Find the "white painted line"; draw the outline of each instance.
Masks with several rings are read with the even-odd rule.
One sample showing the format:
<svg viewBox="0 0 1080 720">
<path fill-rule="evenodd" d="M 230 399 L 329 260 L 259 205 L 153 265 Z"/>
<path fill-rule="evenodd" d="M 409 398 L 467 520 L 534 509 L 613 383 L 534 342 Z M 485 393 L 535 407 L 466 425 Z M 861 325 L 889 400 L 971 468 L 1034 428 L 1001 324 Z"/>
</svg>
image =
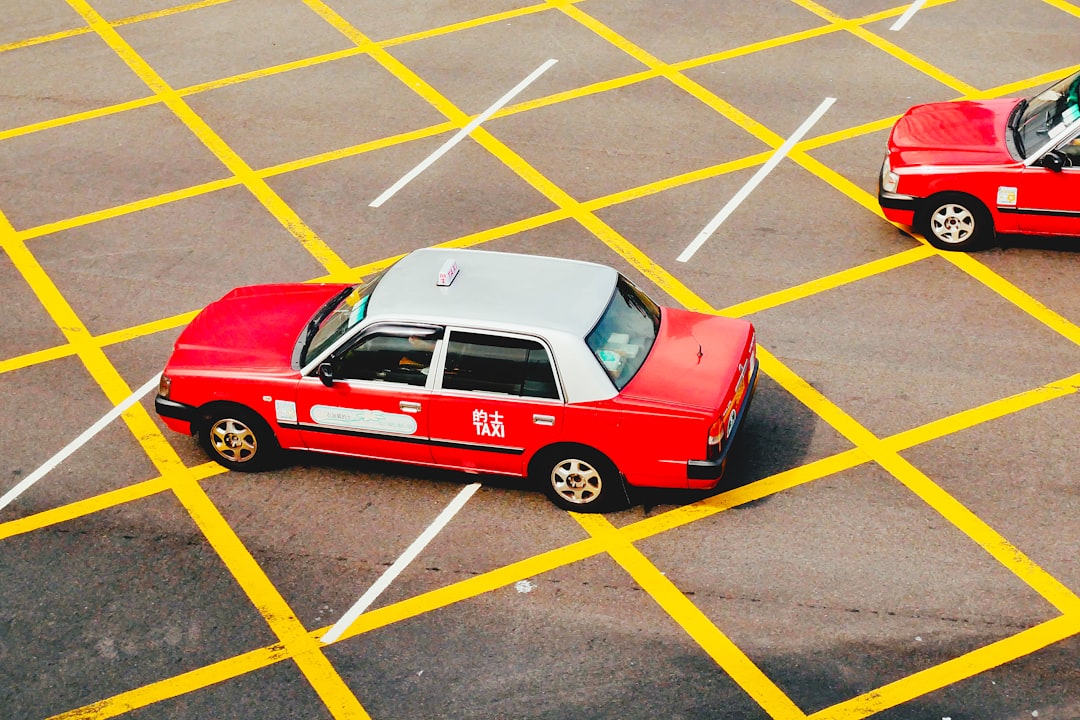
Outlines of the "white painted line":
<svg viewBox="0 0 1080 720">
<path fill-rule="evenodd" d="M 427 158 L 411 170 L 373 201 L 368 206 L 377 208 L 447 152 L 481 124 L 492 116 L 529 85 L 556 63 L 557 59 L 549 59 L 486 110 L 475 118 Z"/>
<path fill-rule="evenodd" d="M 111 422 L 122 414 L 151 390 L 157 386 L 162 373 L 158 373 L 135 392 L 106 414 L 57 453 L 38 469 L 26 477 L 0 498 L 0 509 L 4 508 L 18 497 L 92 438 Z"/>
<path fill-rule="evenodd" d="M 680 262 L 687 262 L 752 191 L 780 162 L 831 106 L 835 102 L 835 98 L 827 97 L 819 106 L 799 127 L 792 136 L 787 139 L 761 167 L 755 174 L 710 221 L 676 259 Z"/>
<path fill-rule="evenodd" d="M 447 524 L 481 486 L 480 483 L 472 483 L 462 489 L 452 502 L 445 508 L 435 520 L 382 575 L 374 584 L 321 639 L 321 643 L 328 644 L 335 642 L 416 557 L 427 545 Z"/>
<path fill-rule="evenodd" d="M 897 31 L 901 30 L 916 12 L 925 4 L 925 0 L 915 0 L 908 8 L 896 21 L 890 28 L 891 31 Z"/>
</svg>

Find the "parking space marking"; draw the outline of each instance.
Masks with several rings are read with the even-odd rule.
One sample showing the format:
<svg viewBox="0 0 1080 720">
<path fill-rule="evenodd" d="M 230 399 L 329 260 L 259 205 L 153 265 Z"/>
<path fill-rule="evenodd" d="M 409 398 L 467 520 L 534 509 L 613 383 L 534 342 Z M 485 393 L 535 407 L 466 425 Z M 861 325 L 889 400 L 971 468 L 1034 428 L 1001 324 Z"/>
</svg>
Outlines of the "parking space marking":
<svg viewBox="0 0 1080 720">
<path fill-rule="evenodd" d="M 326 634 L 322 636 L 321 641 L 325 645 L 335 642 L 399 575 L 442 530 L 480 487 L 481 483 L 473 483 L 464 487 L 452 501 L 405 551 L 378 579 Z"/>
<path fill-rule="evenodd" d="M 915 0 L 904 12 L 890 27 L 890 31 L 900 31 L 918 11 L 925 3 L 925 0 Z"/>
<path fill-rule="evenodd" d="M 378 208 L 410 182 L 502 108 L 531 84 L 556 63 L 558 59 L 548 59 L 489 107 L 474 118 L 431 154 L 371 202 L 370 207 Z"/>
<path fill-rule="evenodd" d="M 822 102 L 804 121 L 788 139 L 775 150 L 769 158 L 706 225 L 676 259 L 679 262 L 687 262 L 714 233 L 727 218 L 742 202 L 787 155 L 832 105 L 836 99 L 827 96 Z"/>
<path fill-rule="evenodd" d="M 161 377 L 160 372 L 114 407 L 50 458 L 45 463 L 25 477 L 12 488 L 0 497 L 0 511 L 79 449 L 149 392 L 157 387 Z"/>
<path fill-rule="evenodd" d="M 350 268 L 251 168 L 163 79 L 86 0 L 65 0 L 87 23 L 191 131 L 255 197 L 299 242 L 317 261 L 333 274 L 347 272 Z"/>
<path fill-rule="evenodd" d="M 671 581 L 603 516 L 569 513 L 588 532 L 604 544 L 604 549 L 657 604 L 774 720 L 802 720 L 807 716 L 794 702 Z"/>
</svg>

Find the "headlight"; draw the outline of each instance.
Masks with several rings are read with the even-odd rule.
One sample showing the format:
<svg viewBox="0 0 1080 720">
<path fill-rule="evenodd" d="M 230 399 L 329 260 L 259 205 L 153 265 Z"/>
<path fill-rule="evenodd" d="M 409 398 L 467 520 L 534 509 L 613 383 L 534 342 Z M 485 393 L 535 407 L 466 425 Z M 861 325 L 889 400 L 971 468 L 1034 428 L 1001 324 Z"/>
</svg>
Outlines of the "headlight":
<svg viewBox="0 0 1080 720">
<path fill-rule="evenodd" d="M 169 397 L 171 386 L 171 378 L 163 374 L 160 379 L 158 389 L 158 395 L 167 400 Z"/>
<path fill-rule="evenodd" d="M 884 192 L 895 193 L 898 187 L 899 177 L 896 173 L 892 172 L 888 156 L 886 155 L 881 172 L 881 185 Z"/>
</svg>

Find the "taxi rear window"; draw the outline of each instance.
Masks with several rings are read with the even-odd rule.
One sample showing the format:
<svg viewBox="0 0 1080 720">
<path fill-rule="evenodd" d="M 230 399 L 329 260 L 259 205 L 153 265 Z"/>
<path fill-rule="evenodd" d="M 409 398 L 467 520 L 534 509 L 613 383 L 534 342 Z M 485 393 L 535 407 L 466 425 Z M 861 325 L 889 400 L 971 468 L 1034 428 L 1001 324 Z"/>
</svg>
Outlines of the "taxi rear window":
<svg viewBox="0 0 1080 720">
<path fill-rule="evenodd" d="M 620 275 L 612 298 L 597 324 L 586 337 L 586 342 L 619 391 L 631 380 L 641 367 L 655 340 L 660 324 L 660 309 L 648 296 L 627 279 Z"/>
</svg>

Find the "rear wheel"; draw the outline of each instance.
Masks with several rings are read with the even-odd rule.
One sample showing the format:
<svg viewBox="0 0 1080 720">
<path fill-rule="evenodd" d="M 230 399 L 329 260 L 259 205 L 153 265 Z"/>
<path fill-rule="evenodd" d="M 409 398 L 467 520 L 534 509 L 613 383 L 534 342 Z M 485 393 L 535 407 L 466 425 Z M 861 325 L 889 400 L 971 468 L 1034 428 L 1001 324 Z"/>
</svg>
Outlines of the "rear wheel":
<svg viewBox="0 0 1080 720">
<path fill-rule="evenodd" d="M 994 235 L 993 221 L 989 212 L 982 203 L 973 197 L 957 193 L 944 193 L 931 198 L 926 202 L 916 218 L 916 227 L 933 246 L 943 250 L 966 251 L 977 249 L 987 244 Z"/>
<path fill-rule="evenodd" d="M 551 500 L 562 509 L 579 512 L 604 512 L 626 506 L 628 499 L 624 482 L 614 463 L 602 454 L 585 446 L 567 444 L 545 452 L 536 462 L 536 476 L 543 484 L 546 492 Z"/>
<path fill-rule="evenodd" d="M 263 470 L 273 466 L 280 458 L 280 447 L 270 427 L 256 413 L 238 405 L 222 405 L 212 409 L 206 422 L 201 424 L 198 434 L 201 445 L 212 460 L 232 470 L 251 472 Z"/>
</svg>

